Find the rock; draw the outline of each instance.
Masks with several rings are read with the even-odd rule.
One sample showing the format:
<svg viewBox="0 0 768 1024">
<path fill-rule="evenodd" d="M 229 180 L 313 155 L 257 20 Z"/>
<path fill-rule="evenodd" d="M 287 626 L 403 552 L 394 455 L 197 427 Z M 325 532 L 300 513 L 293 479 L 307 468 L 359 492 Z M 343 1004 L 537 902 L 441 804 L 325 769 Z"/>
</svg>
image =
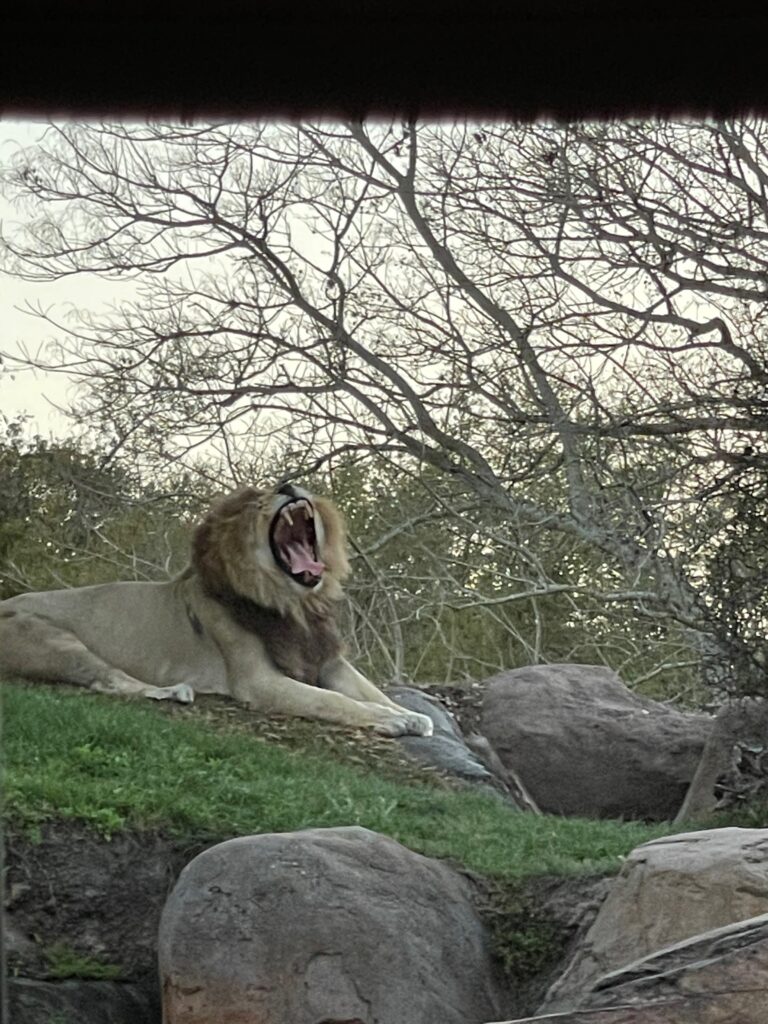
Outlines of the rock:
<svg viewBox="0 0 768 1024">
<path fill-rule="evenodd" d="M 542 811 L 567 815 L 667 820 L 675 816 L 693 776 L 713 721 L 708 715 L 686 714 L 632 693 L 612 670 L 598 666 L 561 664 L 523 668 L 504 672 L 487 680 L 480 727 L 507 768 L 517 773 Z"/>
<path fill-rule="evenodd" d="M 631 852 L 593 923 L 562 976 L 551 987 L 539 1012 L 573 1009 L 599 977 L 689 937 L 741 920 L 768 912 L 768 829 L 723 828 L 671 836 L 641 845 Z"/>
<path fill-rule="evenodd" d="M 2 936 L 5 946 L 5 954 L 11 962 L 27 959 L 37 958 L 39 951 L 36 945 L 28 936 L 23 929 L 17 922 L 12 912 L 8 910 L 6 906 L 2 921 Z"/>
<path fill-rule="evenodd" d="M 535 813 L 541 813 L 520 780 L 503 765 L 485 737 L 475 734 L 465 737 L 451 712 L 446 709 L 437 698 L 412 688 L 400 687 L 389 691 L 390 696 L 404 707 L 427 715 L 433 720 L 434 732 L 432 737 L 398 736 L 398 743 L 408 756 L 464 781 L 479 785 L 495 795 L 503 795 L 512 806 Z"/>
<path fill-rule="evenodd" d="M 768 701 L 756 698 L 745 698 L 729 702 L 718 711 L 695 773 L 675 820 L 681 822 L 714 809 L 718 802 L 715 793 L 716 783 L 725 776 L 732 776 L 731 787 L 737 794 L 740 789 L 746 798 L 765 792 L 766 752 L 768 745 Z M 757 763 L 751 780 L 739 779 L 738 765 L 744 747 L 756 756 Z M 734 751 L 738 762 L 734 766 Z"/>
<path fill-rule="evenodd" d="M 6 831 L 7 913 L 13 928 L 7 950 L 9 970 L 15 975 L 46 979 L 49 965 L 42 951 L 62 940 L 77 953 L 120 968 L 122 977 L 131 980 L 156 979 L 156 942 L 160 913 L 175 876 L 203 844 L 199 841 L 173 841 L 155 833 L 118 832 L 108 842 L 87 827 L 70 821 L 43 823 L 39 837 L 33 840 L 12 829 Z"/>
<path fill-rule="evenodd" d="M 768 914 L 701 934 L 652 955 L 598 980 L 591 992 L 582 999 L 578 1009 L 564 1014 L 530 1017 L 508 1024 L 546 1024 L 674 1024 L 765 1024 L 768 1001 Z"/>
<path fill-rule="evenodd" d="M 69 980 L 55 982 L 15 978 L 11 977 L 8 981 L 8 998 L 10 1017 L 14 1024 L 95 1024 L 157 1024 L 160 1014 L 159 1000 L 156 991 L 149 992 L 147 987 L 116 982 Z"/>
<path fill-rule="evenodd" d="M 694 1004 L 704 1008 L 711 999 L 720 1012 L 727 1005 L 732 1015 L 729 1019 L 738 1020 L 740 1024 L 764 1024 L 768 1005 L 768 913 L 702 933 L 658 952 L 599 979 L 588 994 L 580 1002 L 580 1010 L 622 1005 L 679 1005 L 692 998 Z M 723 1016 L 710 1016 L 713 1021 L 724 1020 Z M 704 1015 L 699 1021 L 711 1019 Z"/>
<path fill-rule="evenodd" d="M 442 771 L 475 782 L 490 783 L 494 780 L 491 771 L 481 763 L 465 743 L 464 738 L 453 717 L 439 702 L 416 689 L 405 687 L 397 687 L 390 690 L 388 695 L 399 704 L 410 710 L 425 714 L 433 720 L 434 730 L 432 737 L 403 736 L 398 738 L 399 744 L 409 756 L 435 767 Z"/>
<path fill-rule="evenodd" d="M 159 937 L 159 957 L 165 1024 L 314 1024 L 355 1020 L 379 1024 L 476 1024 L 501 1016 L 509 1001 L 490 954 L 488 934 L 473 905 L 474 888 L 470 881 L 444 864 L 413 853 L 392 840 L 362 828 L 348 827 L 236 838 L 204 851 L 184 869 L 162 913 Z"/>
<path fill-rule="evenodd" d="M 647 1017 L 638 1016 L 638 1009 L 625 1007 L 614 1010 L 603 1010 L 596 1019 L 594 1012 L 589 1011 L 550 1015 L 520 1018 L 502 1022 L 495 1022 L 495 1024 L 688 1024 L 675 1018 Z"/>
</svg>

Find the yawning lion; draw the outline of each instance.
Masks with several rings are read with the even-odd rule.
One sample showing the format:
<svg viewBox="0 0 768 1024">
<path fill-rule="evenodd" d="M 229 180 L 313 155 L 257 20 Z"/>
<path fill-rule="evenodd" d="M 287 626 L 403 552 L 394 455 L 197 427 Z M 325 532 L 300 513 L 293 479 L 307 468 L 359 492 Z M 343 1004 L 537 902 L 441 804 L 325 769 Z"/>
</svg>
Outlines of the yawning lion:
<svg viewBox="0 0 768 1024">
<path fill-rule="evenodd" d="M 386 735 L 431 735 L 431 719 L 396 705 L 344 658 L 333 609 L 341 596 L 341 580 L 348 574 L 343 521 L 333 503 L 287 484 L 275 492 L 245 488 L 218 501 L 193 533 L 191 565 L 174 580 L 162 583 L 126 582 L 23 594 L 0 603 L 0 674 L 76 684 L 102 692 L 192 702 L 195 692 L 227 694 L 256 709 L 374 729 Z"/>
</svg>

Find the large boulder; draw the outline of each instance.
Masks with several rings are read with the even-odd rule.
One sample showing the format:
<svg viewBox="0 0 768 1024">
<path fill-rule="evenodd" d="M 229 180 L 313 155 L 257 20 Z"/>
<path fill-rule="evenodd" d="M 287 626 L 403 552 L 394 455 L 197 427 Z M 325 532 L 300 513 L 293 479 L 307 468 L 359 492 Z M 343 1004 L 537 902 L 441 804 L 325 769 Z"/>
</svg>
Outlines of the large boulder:
<svg viewBox="0 0 768 1024">
<path fill-rule="evenodd" d="M 696 769 L 711 726 L 711 717 L 701 714 L 686 714 L 631 692 L 612 670 L 598 666 L 558 664 L 509 670 L 487 680 L 480 727 L 507 768 L 517 773 L 541 810 L 565 815 L 665 820 L 674 818 Z"/>
<path fill-rule="evenodd" d="M 582 998 L 578 1009 L 561 1015 L 529 1017 L 509 1024 L 555 1024 L 651 1024 L 765 1024 L 768 1001 L 768 914 L 707 932 L 665 949 L 598 980 L 591 991 Z"/>
<path fill-rule="evenodd" d="M 660 951 L 599 979 L 581 1002 L 580 1007 L 593 1009 L 619 1005 L 646 1006 L 684 1006 L 690 1001 L 690 1020 L 702 1024 L 709 1021 L 739 1020 L 739 1024 L 765 1024 L 768 1006 L 768 913 L 705 932 Z M 730 1016 L 723 1015 L 727 1007 Z"/>
<path fill-rule="evenodd" d="M 474 1024 L 501 1017 L 509 1005 L 490 952 L 487 933 L 474 908 L 472 882 L 444 864 L 413 853 L 390 839 L 356 826 L 237 838 L 205 850 L 184 869 L 164 908 L 159 933 L 159 960 L 165 1024 L 316 1024 L 358 1020 L 380 1024 Z"/>
<path fill-rule="evenodd" d="M 671 945 L 701 933 L 768 912 L 768 829 L 723 828 L 672 836 L 640 845 L 630 854 L 595 919 L 564 972 L 549 991 L 539 1012 L 574 1009 L 598 978 Z"/>
</svg>

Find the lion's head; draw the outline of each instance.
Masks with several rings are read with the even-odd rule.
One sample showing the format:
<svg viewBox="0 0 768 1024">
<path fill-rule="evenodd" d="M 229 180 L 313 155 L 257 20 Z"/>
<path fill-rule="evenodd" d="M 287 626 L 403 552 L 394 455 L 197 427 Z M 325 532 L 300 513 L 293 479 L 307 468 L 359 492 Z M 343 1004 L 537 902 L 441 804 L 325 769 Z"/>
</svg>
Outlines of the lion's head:
<svg viewBox="0 0 768 1024">
<path fill-rule="evenodd" d="M 341 580 L 350 572 L 345 547 L 345 530 L 341 514 L 331 502 L 292 485 L 284 485 L 275 491 L 245 488 L 218 500 L 195 531 L 193 538 L 192 564 L 208 593 L 219 595 L 235 594 L 281 612 L 301 616 L 303 607 L 318 610 L 341 597 Z"/>
</svg>

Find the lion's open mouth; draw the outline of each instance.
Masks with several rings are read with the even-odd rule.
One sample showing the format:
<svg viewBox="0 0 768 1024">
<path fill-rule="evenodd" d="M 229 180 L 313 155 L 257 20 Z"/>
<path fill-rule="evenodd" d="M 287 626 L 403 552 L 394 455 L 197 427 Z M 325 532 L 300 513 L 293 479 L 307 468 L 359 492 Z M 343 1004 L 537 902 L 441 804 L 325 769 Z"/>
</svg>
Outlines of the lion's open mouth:
<svg viewBox="0 0 768 1024">
<path fill-rule="evenodd" d="M 317 544 L 314 520 L 315 514 L 312 504 L 305 498 L 289 501 L 281 507 L 273 519 L 270 528 L 270 544 L 273 555 L 279 567 L 297 582 L 304 586 L 313 587 L 319 583 L 326 566 L 317 556 Z"/>
</svg>

